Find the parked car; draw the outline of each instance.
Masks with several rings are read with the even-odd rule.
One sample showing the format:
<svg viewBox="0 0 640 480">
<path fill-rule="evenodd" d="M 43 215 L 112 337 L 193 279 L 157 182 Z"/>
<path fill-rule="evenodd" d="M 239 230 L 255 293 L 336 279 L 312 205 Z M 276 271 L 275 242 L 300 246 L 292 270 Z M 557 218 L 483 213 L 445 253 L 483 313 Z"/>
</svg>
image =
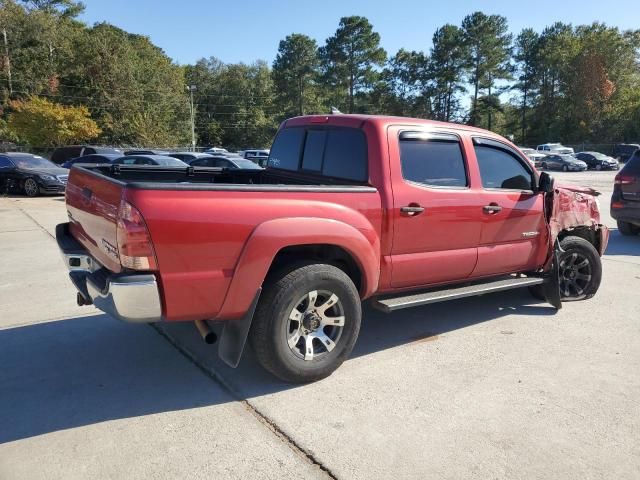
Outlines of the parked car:
<svg viewBox="0 0 640 480">
<path fill-rule="evenodd" d="M 61 165 L 63 168 L 70 169 L 74 164 L 79 163 L 89 163 L 94 164 L 107 163 L 111 163 L 115 160 L 123 156 L 120 154 L 91 154 L 84 156 L 75 158 L 67 161 Z"/>
<path fill-rule="evenodd" d="M 543 169 L 569 171 L 583 171 L 587 170 L 587 164 L 574 156 L 569 154 L 551 154 L 546 156 L 546 158 L 541 161 L 541 168 Z"/>
<path fill-rule="evenodd" d="M 590 151 L 580 152 L 575 155 L 576 158 L 586 163 L 588 168 L 599 170 L 619 170 L 619 164 L 617 160 L 611 157 L 598 152 Z"/>
<path fill-rule="evenodd" d="M 548 143 L 542 144 L 537 146 L 536 150 L 544 153 L 565 154 L 574 154 L 574 149 L 570 147 L 566 147 L 559 143 Z"/>
<path fill-rule="evenodd" d="M 540 168 L 542 160 L 548 155 L 537 151 L 531 148 L 519 147 L 522 153 L 526 155 L 536 168 Z"/>
<path fill-rule="evenodd" d="M 196 152 L 173 152 L 166 155 L 171 157 L 176 158 L 188 164 L 192 161 L 198 159 L 203 158 L 207 158 L 211 157 L 211 154 L 202 153 Z"/>
<path fill-rule="evenodd" d="M 0 190 L 4 192 L 23 193 L 30 197 L 34 197 L 43 194 L 64 193 L 67 182 L 69 171 L 42 157 L 26 153 L 0 153 Z"/>
<path fill-rule="evenodd" d="M 124 155 L 168 155 L 170 152 L 163 150 L 141 149 L 127 149 L 129 150 L 125 150 Z"/>
<path fill-rule="evenodd" d="M 207 149 L 202 153 L 217 154 L 225 154 L 229 153 L 227 149 L 219 147 L 212 147 Z"/>
<path fill-rule="evenodd" d="M 119 158 L 113 161 L 112 164 L 129 165 L 147 165 L 170 166 L 180 166 L 184 167 L 188 165 L 180 160 L 169 156 L 159 155 L 128 155 Z"/>
<path fill-rule="evenodd" d="M 627 161 L 639 148 L 640 150 L 640 144 L 618 144 L 614 146 L 613 153 L 613 157 L 617 159 L 618 161 L 623 163 Z"/>
<path fill-rule="evenodd" d="M 263 169 L 259 165 L 252 161 L 238 156 L 233 156 L 229 155 L 225 156 L 220 155 L 208 156 L 195 159 L 187 163 L 192 166 L 225 168 L 232 169 L 252 169 L 250 170 Z"/>
<path fill-rule="evenodd" d="M 250 150 L 245 150 L 238 152 L 238 155 L 242 156 L 242 157 L 252 161 L 263 167 L 266 166 L 269 156 L 270 150 L 266 149 L 248 149 Z"/>
<path fill-rule="evenodd" d="M 56 235 L 79 295 L 78 304 L 91 304 L 117 318 L 131 322 L 193 321 L 205 339 L 213 342 L 206 319 L 223 323 L 218 353 L 230 366 L 238 365 L 247 335 L 259 362 L 269 371 L 288 382 L 308 382 L 328 376 L 349 356 L 360 330 L 361 301 L 368 299 L 383 312 L 526 286 L 559 309 L 562 297 L 578 301 L 594 296 L 601 282 L 601 255 L 607 245 L 608 229 L 601 224 L 595 194 L 590 188 L 556 186 L 547 172 L 538 173 L 511 142 L 489 131 L 462 125 L 435 123 L 427 120 L 361 115 L 299 116 L 283 123 L 273 143 L 268 168 L 235 176 L 220 170 L 159 170 L 146 182 L 133 167 L 122 166 L 116 173 L 107 165 L 72 168 L 66 202 L 70 222 L 57 226 Z"/>
<path fill-rule="evenodd" d="M 57 164 L 61 164 L 71 159 L 92 154 L 115 154 L 122 155 L 122 151 L 116 148 L 96 146 L 86 145 L 75 145 L 73 146 L 68 146 L 56 148 L 51 155 L 51 161 Z"/>
<path fill-rule="evenodd" d="M 619 232 L 624 235 L 637 235 L 640 231 L 640 148 L 631 156 L 615 178 L 610 211 L 611 215 L 617 222 Z"/>
</svg>

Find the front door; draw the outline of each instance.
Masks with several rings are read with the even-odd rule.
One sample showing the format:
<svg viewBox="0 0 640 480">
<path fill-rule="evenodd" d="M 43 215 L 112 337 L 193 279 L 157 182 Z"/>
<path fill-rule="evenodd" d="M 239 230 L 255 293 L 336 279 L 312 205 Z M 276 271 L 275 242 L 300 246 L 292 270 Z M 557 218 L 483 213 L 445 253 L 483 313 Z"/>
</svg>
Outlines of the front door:
<svg viewBox="0 0 640 480">
<path fill-rule="evenodd" d="M 482 184 L 483 213 L 484 217 L 478 251 L 478 260 L 473 277 L 532 270 L 539 266 L 545 259 L 547 252 L 547 227 L 544 217 L 544 195 L 535 191 L 535 175 L 528 162 L 507 145 L 495 140 L 473 138 L 474 148 Z"/>
<path fill-rule="evenodd" d="M 391 159 L 401 159 L 391 162 L 391 175 L 393 191 L 393 234 L 391 287 L 398 288 L 420 286 L 464 279 L 472 273 L 477 260 L 477 249 L 483 221 L 481 203 L 476 191 L 471 191 L 469 170 L 460 136 L 448 132 L 407 130 L 400 127 L 394 127 L 389 129 L 389 150 Z"/>
</svg>

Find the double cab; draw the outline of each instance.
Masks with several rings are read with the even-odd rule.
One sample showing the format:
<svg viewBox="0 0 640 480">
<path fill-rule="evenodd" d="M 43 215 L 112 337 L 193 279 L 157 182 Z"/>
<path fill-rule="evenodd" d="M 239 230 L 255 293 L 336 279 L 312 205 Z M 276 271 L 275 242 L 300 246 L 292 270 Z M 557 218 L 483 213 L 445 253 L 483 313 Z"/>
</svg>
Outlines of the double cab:
<svg viewBox="0 0 640 480">
<path fill-rule="evenodd" d="M 365 299 L 384 312 L 514 288 L 529 287 L 533 295 L 560 309 L 562 300 L 586 300 L 597 292 L 601 277 L 600 256 L 606 247 L 609 231 L 601 224 L 594 190 L 556 185 L 547 173 L 538 173 L 521 151 L 505 139 L 489 131 L 466 126 L 409 118 L 335 114 L 297 117 L 283 122 L 273 143 L 265 170 L 193 167 L 105 165 L 72 167 L 66 193 L 69 222 L 58 226 L 57 237 L 81 305 L 92 304 L 116 318 L 132 322 L 194 322 L 206 339 L 212 339 L 210 327 L 221 327 L 218 353 L 230 366 L 238 365 L 247 337 L 260 363 L 269 371 L 288 382 L 314 381 L 330 374 L 349 356 L 358 335 L 362 313 L 361 304 Z"/>
</svg>

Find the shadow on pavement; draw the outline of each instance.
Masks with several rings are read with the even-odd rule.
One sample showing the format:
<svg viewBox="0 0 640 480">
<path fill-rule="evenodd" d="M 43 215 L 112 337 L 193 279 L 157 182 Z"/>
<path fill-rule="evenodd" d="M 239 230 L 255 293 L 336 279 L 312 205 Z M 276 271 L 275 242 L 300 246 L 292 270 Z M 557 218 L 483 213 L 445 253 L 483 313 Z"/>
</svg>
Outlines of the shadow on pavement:
<svg viewBox="0 0 640 480">
<path fill-rule="evenodd" d="M 231 397 L 210 381 L 181 356 L 159 335 L 146 325 L 128 325 L 100 315 L 0 330 L 0 443 L 7 442 L 95 423 L 221 403 L 230 401 Z"/>
<path fill-rule="evenodd" d="M 632 236 L 624 236 L 616 229 L 611 229 L 610 239 L 604 255 L 629 256 L 636 256 L 640 255 L 640 235 Z"/>
<path fill-rule="evenodd" d="M 218 404 L 233 401 L 234 397 L 209 379 L 176 351 L 174 347 L 148 326 L 127 324 L 99 315 L 0 330 L 0 443 L 7 442 L 96 423 Z M 555 314 L 554 308 L 542 303 L 538 304 L 523 290 L 467 299 L 411 309 L 387 315 L 365 306 L 362 329 L 352 357 L 363 356 L 508 315 L 546 316 Z M 250 348 L 246 349 L 239 368 L 231 369 L 218 359 L 215 347 L 204 344 L 190 322 L 158 327 L 207 370 L 215 372 L 240 398 L 250 398 L 299 387 L 278 381 L 258 365 Z"/>
</svg>

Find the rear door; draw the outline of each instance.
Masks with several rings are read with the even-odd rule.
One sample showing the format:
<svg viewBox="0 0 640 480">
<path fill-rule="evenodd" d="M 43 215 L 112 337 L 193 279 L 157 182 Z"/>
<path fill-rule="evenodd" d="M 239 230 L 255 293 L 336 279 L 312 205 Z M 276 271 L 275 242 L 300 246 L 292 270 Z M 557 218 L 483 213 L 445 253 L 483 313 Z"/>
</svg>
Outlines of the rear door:
<svg viewBox="0 0 640 480">
<path fill-rule="evenodd" d="M 390 159 L 400 159 L 391 161 L 391 173 L 393 193 L 393 234 L 391 287 L 401 288 L 461 280 L 469 276 L 475 267 L 483 217 L 479 197 L 471 188 L 468 164 L 462 144 L 462 138 L 453 133 L 436 131 L 423 131 L 413 128 L 391 127 L 388 132 Z"/>
<path fill-rule="evenodd" d="M 535 191 L 535 174 L 529 163 L 507 144 L 491 139 L 474 137 L 473 144 L 483 189 L 478 195 L 483 199 L 483 225 L 478 250 L 478 261 L 472 276 L 484 276 L 535 269 L 545 258 L 547 251 L 547 228 L 544 216 L 544 195 Z"/>
</svg>

